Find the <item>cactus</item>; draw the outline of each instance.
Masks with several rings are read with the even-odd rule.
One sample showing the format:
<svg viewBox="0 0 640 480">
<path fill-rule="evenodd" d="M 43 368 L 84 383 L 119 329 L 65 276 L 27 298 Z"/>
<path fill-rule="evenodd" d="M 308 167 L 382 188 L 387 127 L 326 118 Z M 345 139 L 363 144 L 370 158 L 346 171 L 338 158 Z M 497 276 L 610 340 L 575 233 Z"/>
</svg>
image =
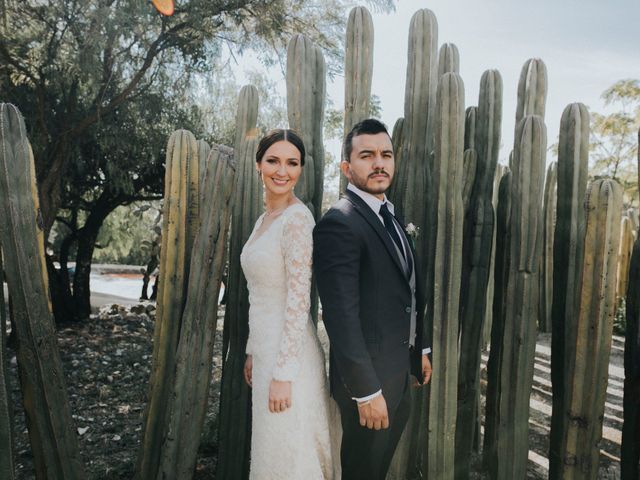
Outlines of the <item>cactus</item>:
<svg viewBox="0 0 640 480">
<path fill-rule="evenodd" d="M 633 230 L 633 223 L 630 217 L 624 215 L 621 221 L 621 227 L 620 232 L 621 234 L 619 246 L 617 272 L 617 280 L 616 297 L 617 299 L 624 298 L 626 294 L 629 276 L 630 258 L 632 253 L 634 241 Z"/>
<path fill-rule="evenodd" d="M 395 172 L 399 170 L 402 159 L 402 153 L 404 138 L 403 139 L 404 123 L 404 118 L 398 118 L 393 128 L 392 135 L 392 142 L 394 153 Z"/>
<path fill-rule="evenodd" d="M 477 121 L 478 107 L 476 106 L 471 106 L 466 108 L 465 115 L 465 138 L 464 145 L 465 151 L 469 149 L 475 149 L 476 125 Z"/>
<path fill-rule="evenodd" d="M 208 162 L 207 185 L 203 203 L 208 206 L 193 246 L 186 299 L 181 323 L 181 330 L 176 356 L 176 368 L 175 381 L 168 408 L 169 414 L 168 434 L 164 440 L 161 455 L 162 465 L 158 478 L 190 478 L 193 474 L 205 416 L 210 383 L 214 340 L 216 329 L 219 291 L 225 264 L 226 235 L 229 225 L 232 193 L 237 187 L 234 183 L 236 167 L 232 159 L 232 150 L 227 147 L 215 147 L 210 153 L 217 158 Z"/>
<path fill-rule="evenodd" d="M 551 313 L 553 294 L 553 242 L 554 238 L 557 200 L 557 162 L 553 161 L 548 167 L 546 176 L 543 205 L 544 228 L 543 239 L 543 251 L 540 276 L 540 307 L 539 330 L 542 332 L 551 332 Z"/>
<path fill-rule="evenodd" d="M 71 414 L 57 342 L 48 290 L 48 278 L 45 264 L 43 228 L 36 187 L 33 156 L 26 134 L 25 123 L 17 108 L 9 104 L 0 104 L 0 204 L 5 208 L 0 220 L 0 238 L 5 262 L 4 267 L 12 304 L 18 343 L 17 357 L 29 433 L 37 479 L 86 479 L 81 462 L 77 438 Z"/>
<path fill-rule="evenodd" d="M 475 138 L 474 143 L 477 154 L 477 167 L 468 209 L 465 214 L 461 280 L 460 327 L 460 360 L 458 382 L 458 405 L 456 433 L 456 478 L 469 478 L 469 468 L 479 396 L 479 373 L 481 358 L 482 335 L 486 303 L 494 225 L 493 194 L 493 186 L 499 151 L 502 114 L 502 78 L 496 70 L 489 70 L 484 73 L 481 79 L 479 101 L 475 118 Z"/>
<path fill-rule="evenodd" d="M 373 72 L 373 57 L 374 35 L 373 23 L 371 15 L 365 7 L 356 7 L 351 10 L 347 23 L 345 61 L 345 98 L 344 121 L 345 136 L 355 124 L 369 116 L 372 78 Z M 340 182 L 340 192 L 344 191 L 347 184 L 346 176 L 341 175 Z"/>
<path fill-rule="evenodd" d="M 559 140 L 557 176 L 557 207 L 553 261 L 554 270 L 553 279 L 551 373 L 553 399 L 549 457 L 549 470 L 551 479 L 562 478 L 560 472 L 563 461 L 560 455 L 561 444 L 565 429 L 564 414 L 568 408 L 564 400 L 567 366 L 565 362 L 566 334 L 573 329 L 576 323 L 584 244 L 583 239 L 585 228 L 585 212 L 583 202 L 586 190 L 589 140 L 589 115 L 586 107 L 579 103 L 572 103 L 564 109 L 561 120 Z"/>
<path fill-rule="evenodd" d="M 522 67 L 518 87 L 516 118 L 516 129 L 521 119 L 528 115 L 538 115 L 544 119 L 546 98 L 547 94 L 547 74 L 546 67 L 543 61 L 539 59 L 528 59 Z"/>
<path fill-rule="evenodd" d="M 462 198 L 464 211 L 467 212 L 470 206 L 472 200 L 471 196 L 476 176 L 478 157 L 476 151 L 473 149 L 468 149 L 464 151 L 463 162 L 463 183 Z"/>
<path fill-rule="evenodd" d="M 431 394 L 429 400 L 429 445 L 424 470 L 426 478 L 454 478 L 454 460 L 458 363 L 458 317 L 460 290 L 462 242 L 464 209 L 462 203 L 463 158 L 464 140 L 464 87 L 461 77 L 455 73 L 448 73 L 442 76 L 438 84 L 436 103 L 434 185 L 437 226 L 436 240 L 432 254 L 434 259 L 433 308 L 433 369 L 440 373 L 431 381 Z"/>
<path fill-rule="evenodd" d="M 403 215 L 405 220 L 419 226 L 432 224 L 427 210 L 428 198 L 416 199 L 416 192 L 425 192 L 423 196 L 428 197 L 430 189 L 432 165 L 431 157 L 434 136 L 432 124 L 434 115 L 437 80 L 437 23 L 434 13 L 427 9 L 422 9 L 413 14 L 409 34 L 409 45 L 405 92 L 402 161 L 396 171 L 394 182 L 388 193 L 390 199 Z M 424 235 L 418 238 L 417 251 L 425 251 L 432 235 Z M 426 273 L 426 255 L 421 255 L 418 259 L 418 268 Z"/>
<path fill-rule="evenodd" d="M 12 405 L 8 383 L 7 371 L 6 332 L 6 312 L 4 294 L 4 275 L 2 261 L 2 250 L 0 245 L 0 478 L 10 480 L 14 480 L 14 457 L 15 453 L 13 447 L 13 424 Z"/>
<path fill-rule="evenodd" d="M 247 479 L 249 471 L 249 460 L 251 425 L 250 421 L 251 415 L 250 391 L 243 378 L 242 373 L 246 357 L 245 352 L 248 335 L 249 303 L 247 284 L 240 263 L 240 254 L 263 208 L 262 184 L 255 170 L 255 157 L 258 141 L 254 136 L 258 107 L 257 90 L 252 86 L 246 86 L 241 90 L 236 123 L 245 130 L 236 129 L 235 154 L 237 169 L 232 215 L 231 232 L 229 243 L 229 270 L 227 288 L 227 300 L 224 325 L 223 369 L 220 399 L 219 448 L 216 478 L 232 480 Z"/>
<path fill-rule="evenodd" d="M 512 173 L 508 167 L 504 167 L 504 172 L 499 183 L 496 213 L 496 220 L 494 284 L 494 292 L 492 313 L 491 346 L 489 358 L 487 364 L 487 383 L 483 456 L 484 469 L 490 471 L 495 471 L 498 453 L 497 448 L 497 433 L 499 417 L 499 410 L 498 405 L 500 388 L 499 383 L 500 366 L 503 361 L 504 349 L 501 341 L 504 336 L 505 305 L 508 275 L 510 264 L 509 248 L 511 231 L 510 226 L 512 197 L 511 193 L 512 185 Z"/>
<path fill-rule="evenodd" d="M 452 43 L 445 43 L 440 47 L 438 58 L 438 78 L 442 77 L 446 73 L 459 73 L 460 67 L 459 51 L 456 45 Z"/>
<path fill-rule="evenodd" d="M 565 333 L 565 357 L 566 379 L 564 397 L 567 408 L 563 413 L 566 427 L 563 433 L 560 451 L 561 464 L 557 471 L 559 478 L 594 480 L 598 477 L 598 467 L 608 372 L 616 294 L 616 260 L 620 238 L 620 217 L 622 209 L 623 193 L 621 186 L 613 180 L 601 179 L 591 183 L 588 188 L 585 201 L 587 214 L 582 265 L 582 280 L 579 286 L 577 316 Z"/>
<path fill-rule="evenodd" d="M 192 133 L 185 130 L 176 130 L 169 138 L 166 158 L 165 185 L 159 282 L 152 368 L 150 384 L 150 398 L 147 407 L 143 437 L 138 459 L 137 471 L 140 479 L 154 479 L 158 474 L 162 442 L 167 432 L 168 412 L 167 408 L 174 382 L 176 354 L 185 299 L 193 243 L 200 223 L 199 202 L 199 163 L 197 142 Z"/>
<path fill-rule="evenodd" d="M 512 199 L 510 225 L 509 265 L 504 299 L 503 318 L 504 333 L 498 340 L 501 357 L 498 366 L 495 405 L 496 409 L 494 453 L 499 452 L 491 464 L 491 478 L 498 479 L 525 479 L 528 453 L 528 432 L 529 398 L 532 386 L 539 296 L 538 271 L 542 249 L 542 202 L 546 146 L 546 130 L 542 117 L 535 115 L 526 115 L 518 124 L 513 160 Z M 492 356 L 494 346 L 492 335 Z"/>
<path fill-rule="evenodd" d="M 637 480 L 640 476 L 640 235 L 637 234 L 630 262 L 628 282 L 628 288 L 626 292 L 626 321 L 624 363 L 625 376 L 624 383 L 623 413 L 624 419 L 622 433 L 621 456 L 621 480 Z M 638 183 L 640 188 L 640 148 L 638 154 Z M 638 142 L 640 145 L 640 129 L 638 135 Z M 640 233 L 636 228 L 635 233 Z"/>
<path fill-rule="evenodd" d="M 200 177 L 199 181 L 200 189 L 200 205 L 204 205 L 204 197 L 206 192 L 206 188 L 205 188 L 208 171 L 207 165 L 207 161 L 210 156 L 211 148 L 205 140 L 201 139 L 197 141 L 197 147 L 199 163 L 199 169 Z M 202 217 L 206 215 L 206 209 L 200 209 L 201 220 L 202 222 Z"/>
<path fill-rule="evenodd" d="M 487 291 L 487 296 L 485 312 L 485 319 L 482 336 L 482 349 L 485 351 L 490 342 L 493 314 L 493 306 L 495 286 L 495 268 L 497 227 L 496 226 L 493 233 L 491 259 L 490 257 L 489 277 Z M 499 187 L 501 179 L 508 169 L 505 165 L 498 164 L 496 170 L 493 182 L 494 184 L 493 188 L 492 203 L 494 210 L 494 222 L 497 226 L 497 210 Z"/>
<path fill-rule="evenodd" d="M 286 76 L 287 92 L 287 108 L 290 128 L 296 130 L 303 138 L 307 154 L 302 176 L 296 186 L 296 194 L 307 206 L 318 220 L 321 214 L 324 163 L 324 151 L 322 134 L 324 118 L 324 109 L 326 93 L 325 62 L 321 50 L 310 40 L 302 35 L 295 35 L 289 43 L 287 54 L 287 72 Z"/>
</svg>

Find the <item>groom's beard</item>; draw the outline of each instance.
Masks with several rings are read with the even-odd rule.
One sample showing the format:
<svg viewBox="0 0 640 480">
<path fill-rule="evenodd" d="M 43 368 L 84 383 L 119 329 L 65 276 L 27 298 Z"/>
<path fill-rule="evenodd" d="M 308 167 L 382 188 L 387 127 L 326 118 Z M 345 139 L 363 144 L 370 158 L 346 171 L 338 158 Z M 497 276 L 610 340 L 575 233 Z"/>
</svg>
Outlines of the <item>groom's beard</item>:
<svg viewBox="0 0 640 480">
<path fill-rule="evenodd" d="M 361 177 L 352 170 L 350 171 L 351 175 L 350 182 L 356 187 L 365 192 L 375 195 L 385 193 L 390 186 L 394 176 L 391 175 L 383 169 L 372 171 L 367 177 Z M 381 175 L 379 174 L 385 175 L 389 179 L 388 183 L 381 185 L 375 185 L 372 179 L 373 175 Z"/>
</svg>

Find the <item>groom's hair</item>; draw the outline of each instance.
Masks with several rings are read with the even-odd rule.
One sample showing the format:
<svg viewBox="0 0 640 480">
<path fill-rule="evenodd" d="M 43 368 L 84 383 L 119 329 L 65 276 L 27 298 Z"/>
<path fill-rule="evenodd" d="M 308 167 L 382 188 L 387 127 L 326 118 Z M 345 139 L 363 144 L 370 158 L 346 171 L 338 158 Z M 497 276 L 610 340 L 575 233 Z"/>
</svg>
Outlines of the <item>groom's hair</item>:
<svg viewBox="0 0 640 480">
<path fill-rule="evenodd" d="M 349 133 L 345 137 L 343 145 L 343 159 L 348 162 L 350 161 L 350 156 L 352 152 L 352 143 L 353 137 L 365 134 L 374 135 L 380 133 L 385 133 L 390 137 L 389 133 L 385 124 L 376 119 L 370 118 L 361 121 L 353 126 Z"/>
<path fill-rule="evenodd" d="M 291 129 L 273 129 L 266 134 L 260 141 L 256 153 L 256 163 L 260 162 L 269 148 L 274 144 L 280 141 L 285 141 L 290 143 L 298 149 L 300 153 L 300 158 L 301 166 L 304 166 L 306 153 L 304 144 L 302 139 L 298 133 Z"/>
</svg>

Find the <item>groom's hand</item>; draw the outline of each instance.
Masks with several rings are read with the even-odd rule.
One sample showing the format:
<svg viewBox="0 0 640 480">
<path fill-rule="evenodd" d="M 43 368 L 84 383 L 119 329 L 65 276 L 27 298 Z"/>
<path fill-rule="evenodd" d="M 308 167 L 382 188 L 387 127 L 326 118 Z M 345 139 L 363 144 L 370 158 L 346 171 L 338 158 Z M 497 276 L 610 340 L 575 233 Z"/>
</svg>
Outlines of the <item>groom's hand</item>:
<svg viewBox="0 0 640 480">
<path fill-rule="evenodd" d="M 423 385 L 424 385 L 428 384 L 431 378 L 432 372 L 432 368 L 431 363 L 427 354 L 423 354 L 425 355 L 422 355 L 422 365 Z"/>
<path fill-rule="evenodd" d="M 383 395 L 381 394 L 368 401 L 357 404 L 360 420 L 360 425 L 375 430 L 385 429 L 389 427 L 389 420 L 386 402 Z"/>
</svg>

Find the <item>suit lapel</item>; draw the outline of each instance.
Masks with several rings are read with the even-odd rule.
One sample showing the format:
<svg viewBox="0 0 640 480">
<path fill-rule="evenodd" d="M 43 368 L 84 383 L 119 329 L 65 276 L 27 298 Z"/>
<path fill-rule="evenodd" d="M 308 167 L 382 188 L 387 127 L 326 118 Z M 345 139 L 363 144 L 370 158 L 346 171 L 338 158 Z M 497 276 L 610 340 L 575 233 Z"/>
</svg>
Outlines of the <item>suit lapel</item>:
<svg viewBox="0 0 640 480">
<path fill-rule="evenodd" d="M 345 193 L 346 197 L 354 206 L 357 212 L 364 217 L 364 218 L 374 230 L 383 242 L 389 254 L 393 259 L 396 265 L 406 279 L 406 272 L 397 253 L 396 246 L 375 212 L 359 197 L 348 189 Z"/>
</svg>

